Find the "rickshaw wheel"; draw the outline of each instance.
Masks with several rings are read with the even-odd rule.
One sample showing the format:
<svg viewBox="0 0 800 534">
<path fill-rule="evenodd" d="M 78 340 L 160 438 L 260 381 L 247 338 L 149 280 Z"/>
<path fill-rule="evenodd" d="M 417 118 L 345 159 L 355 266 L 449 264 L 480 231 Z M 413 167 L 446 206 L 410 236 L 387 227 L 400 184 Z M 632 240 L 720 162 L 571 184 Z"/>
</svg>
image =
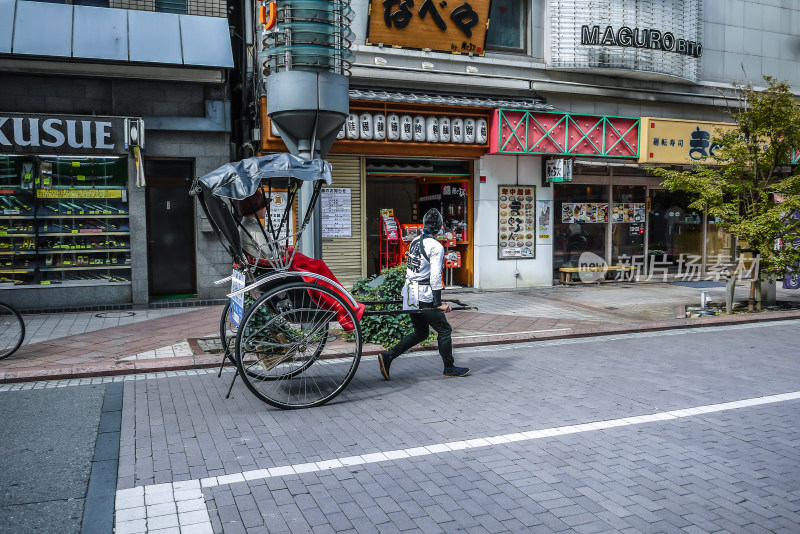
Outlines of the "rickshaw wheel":
<svg viewBox="0 0 800 534">
<path fill-rule="evenodd" d="M 225 357 L 231 361 L 234 365 L 236 362 L 234 357 L 235 351 L 235 343 L 236 333 L 238 328 L 233 320 L 230 316 L 230 298 L 226 304 L 223 310 L 220 322 L 220 340 Z"/>
<path fill-rule="evenodd" d="M 235 361 L 246 386 L 261 400 L 273 406 L 284 409 L 305 408 L 323 405 L 342 392 L 355 374 L 361 357 L 361 333 L 357 318 L 341 296 L 329 288 L 311 283 L 296 282 L 269 289 L 245 312 L 241 326 L 236 333 L 235 350 Z M 351 332 L 345 332 L 341 325 L 353 326 Z"/>
</svg>

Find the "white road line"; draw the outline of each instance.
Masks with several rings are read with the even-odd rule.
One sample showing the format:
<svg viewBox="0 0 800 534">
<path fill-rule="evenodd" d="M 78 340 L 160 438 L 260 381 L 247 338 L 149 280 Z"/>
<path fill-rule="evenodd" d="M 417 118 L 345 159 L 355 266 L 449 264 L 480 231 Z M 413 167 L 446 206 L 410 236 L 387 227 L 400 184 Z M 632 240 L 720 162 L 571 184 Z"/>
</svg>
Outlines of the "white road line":
<svg viewBox="0 0 800 534">
<path fill-rule="evenodd" d="M 117 491 L 115 505 L 115 532 L 120 533 L 150 532 L 161 528 L 178 527 L 182 533 L 197 533 L 212 532 L 210 518 L 201 489 L 246 481 L 296 475 L 302 473 L 319 472 L 355 465 L 389 462 L 408 457 L 444 454 L 453 451 L 492 446 L 613 428 L 693 417 L 704 414 L 800 399 L 800 391 L 669 411 L 665 411 L 587 423 L 483 437 L 366 454 L 335 458 L 322 461 L 288 465 L 178 482 L 141 486 Z"/>
</svg>

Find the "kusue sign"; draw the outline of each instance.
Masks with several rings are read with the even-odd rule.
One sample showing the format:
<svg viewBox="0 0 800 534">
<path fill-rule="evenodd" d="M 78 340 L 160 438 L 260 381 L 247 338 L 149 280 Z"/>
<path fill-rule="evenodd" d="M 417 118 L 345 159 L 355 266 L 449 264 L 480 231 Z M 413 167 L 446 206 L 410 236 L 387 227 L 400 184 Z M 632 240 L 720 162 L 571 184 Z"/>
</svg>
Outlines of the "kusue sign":
<svg viewBox="0 0 800 534">
<path fill-rule="evenodd" d="M 124 132 L 123 119 L 118 117 L 54 116 L 16 114 L 11 116 L 7 115 L 0 115 L 0 152 L 12 152 L 27 153 L 45 150 L 55 153 L 124 153 Z"/>
<path fill-rule="evenodd" d="M 660 50 L 668 51 L 692 57 L 698 58 L 702 56 L 702 44 L 698 42 L 677 38 L 670 32 L 665 32 L 655 29 L 644 29 L 622 26 L 615 31 L 613 26 L 607 25 L 601 36 L 600 25 L 581 25 L 581 45 L 614 46 Z"/>
</svg>

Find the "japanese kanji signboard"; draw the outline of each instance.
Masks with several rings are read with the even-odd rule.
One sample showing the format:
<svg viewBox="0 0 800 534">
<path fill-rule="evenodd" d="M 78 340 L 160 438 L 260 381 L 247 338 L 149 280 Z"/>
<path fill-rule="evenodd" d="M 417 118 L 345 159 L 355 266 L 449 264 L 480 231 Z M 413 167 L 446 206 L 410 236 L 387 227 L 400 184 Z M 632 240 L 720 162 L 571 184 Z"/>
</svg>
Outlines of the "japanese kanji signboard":
<svg viewBox="0 0 800 534">
<path fill-rule="evenodd" d="M 370 9 L 367 44 L 444 51 L 454 53 L 472 53 L 483 56 L 489 19 L 490 0 L 473 0 L 469 2 L 458 0 L 371 0 Z"/>
<path fill-rule="evenodd" d="M 736 124 L 730 123 L 720 123 L 643 117 L 641 129 L 642 138 L 640 142 L 641 147 L 639 159 L 639 163 L 670 163 L 681 164 L 710 159 L 706 163 L 712 163 L 717 151 L 720 147 L 711 142 L 712 137 L 719 131 L 725 132 L 736 128 Z"/>
</svg>

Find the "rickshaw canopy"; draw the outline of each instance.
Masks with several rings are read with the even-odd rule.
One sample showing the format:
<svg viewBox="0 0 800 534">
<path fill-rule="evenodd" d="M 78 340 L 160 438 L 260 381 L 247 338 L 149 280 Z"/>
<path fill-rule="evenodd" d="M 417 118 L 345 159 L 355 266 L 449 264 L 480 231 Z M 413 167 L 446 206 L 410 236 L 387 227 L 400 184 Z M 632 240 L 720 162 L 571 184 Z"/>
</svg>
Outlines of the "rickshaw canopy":
<svg viewBox="0 0 800 534">
<path fill-rule="evenodd" d="M 234 200 L 242 200 L 251 196 L 257 191 L 261 184 L 262 180 L 270 180 L 274 188 L 285 188 L 290 178 L 305 181 L 313 181 L 324 180 L 326 184 L 332 184 L 331 167 L 329 163 L 321 159 L 310 159 L 286 153 L 282 153 L 251 158 L 229 163 L 197 179 L 217 198 L 228 198 Z"/>
</svg>

